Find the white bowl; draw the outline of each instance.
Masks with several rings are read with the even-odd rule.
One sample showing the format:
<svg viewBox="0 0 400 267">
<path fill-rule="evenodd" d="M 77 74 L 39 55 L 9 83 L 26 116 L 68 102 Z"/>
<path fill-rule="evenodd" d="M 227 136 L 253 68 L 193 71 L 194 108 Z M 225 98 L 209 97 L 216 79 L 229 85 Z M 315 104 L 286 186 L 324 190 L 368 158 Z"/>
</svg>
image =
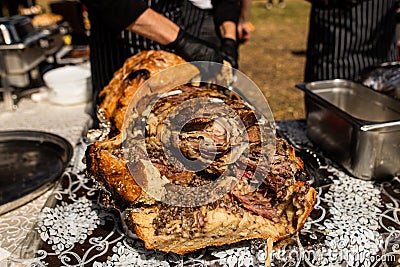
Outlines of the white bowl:
<svg viewBox="0 0 400 267">
<path fill-rule="evenodd" d="M 87 102 L 87 101 L 91 100 L 92 94 L 91 77 L 91 73 L 89 68 L 80 66 L 65 66 L 58 68 L 54 69 L 47 72 L 43 75 L 43 79 L 46 85 L 49 89 L 49 100 L 54 103 L 64 105 L 69 105 Z"/>
</svg>

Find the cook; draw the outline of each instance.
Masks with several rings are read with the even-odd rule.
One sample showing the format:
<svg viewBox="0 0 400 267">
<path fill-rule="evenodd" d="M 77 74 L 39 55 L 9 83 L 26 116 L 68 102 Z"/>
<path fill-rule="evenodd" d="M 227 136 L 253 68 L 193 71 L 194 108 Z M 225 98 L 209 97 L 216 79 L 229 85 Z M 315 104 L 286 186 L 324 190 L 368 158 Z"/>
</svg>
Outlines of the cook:
<svg viewBox="0 0 400 267">
<path fill-rule="evenodd" d="M 358 81 L 362 72 L 385 62 L 392 62 L 396 61 L 398 56 L 396 31 L 397 23 L 397 11 L 398 1 L 394 0 L 387 0 L 383 1 L 377 0 L 370 1 L 348 0 L 342 0 L 338 1 L 334 0 L 325 1 L 317 0 L 311 0 L 312 4 L 310 16 L 304 82 L 310 82 L 323 80 L 344 79 Z"/>
<path fill-rule="evenodd" d="M 174 52 L 188 61 L 209 61 L 218 62 L 227 61 L 236 68 L 238 59 L 236 33 L 239 9 L 237 0 L 180 0 L 166 1 L 152 0 L 147 1 L 141 0 L 80 0 L 87 8 L 91 25 L 90 42 L 90 56 L 94 97 L 105 86 L 109 83 L 115 71 L 121 67 L 127 58 L 143 50 L 157 50 L 161 49 Z"/>
</svg>

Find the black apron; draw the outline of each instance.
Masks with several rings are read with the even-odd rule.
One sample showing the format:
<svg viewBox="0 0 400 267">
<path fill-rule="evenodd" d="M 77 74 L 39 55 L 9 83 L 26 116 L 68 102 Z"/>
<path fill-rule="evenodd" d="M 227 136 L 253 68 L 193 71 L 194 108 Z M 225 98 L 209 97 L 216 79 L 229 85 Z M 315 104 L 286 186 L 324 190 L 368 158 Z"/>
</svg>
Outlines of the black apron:
<svg viewBox="0 0 400 267">
<path fill-rule="evenodd" d="M 134 33 L 126 30 L 122 31 L 117 38 L 104 29 L 96 27 L 95 32 L 91 32 L 91 42 L 96 42 L 91 44 L 91 60 L 93 91 L 95 96 L 107 85 L 113 76 L 114 72 L 122 66 L 127 58 L 144 50 L 169 50 L 161 45 Z M 148 5 L 153 9 L 173 21 L 189 33 L 197 37 L 215 44 L 219 39 L 216 33 L 211 10 L 203 10 L 195 6 L 187 0 L 172 1 L 158 0 L 148 0 Z"/>
<path fill-rule="evenodd" d="M 397 5 L 395 0 L 366 0 L 364 1 L 359 1 L 355 5 L 346 7 L 326 7 L 322 5 L 313 4 L 311 11 L 307 50 L 307 58 L 305 72 L 305 82 L 324 80 L 328 80 L 337 78 L 357 81 L 361 72 L 369 67 L 385 62 L 397 61 L 396 15 L 396 11 Z"/>
</svg>

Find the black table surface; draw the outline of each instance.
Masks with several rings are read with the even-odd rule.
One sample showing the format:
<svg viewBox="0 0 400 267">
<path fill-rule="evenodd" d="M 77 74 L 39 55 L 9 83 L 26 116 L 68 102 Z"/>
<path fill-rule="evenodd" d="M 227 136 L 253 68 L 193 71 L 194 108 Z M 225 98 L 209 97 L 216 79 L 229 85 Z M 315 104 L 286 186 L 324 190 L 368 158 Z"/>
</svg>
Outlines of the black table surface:
<svg viewBox="0 0 400 267">
<path fill-rule="evenodd" d="M 400 266 L 400 179 L 396 177 L 389 181 L 366 181 L 351 176 L 327 157 L 314 145 L 306 137 L 306 122 L 302 119 L 276 122 L 277 135 L 283 137 L 293 144 L 308 163 L 307 167 L 313 178 L 310 182 L 316 187 L 318 193 L 316 205 L 302 230 L 288 241 L 276 245 L 271 256 L 272 266 Z M 34 255 L 32 260 L 34 265 L 62 266 L 265 266 L 265 240 L 252 240 L 224 246 L 207 248 L 184 256 L 146 249 L 141 240 L 129 238 L 124 234 L 118 213 L 101 208 L 97 203 L 98 190 L 91 179 L 85 176 L 85 166 L 81 160 L 86 147 L 86 143 L 82 142 L 77 145 L 81 153 L 76 153 L 51 199 L 41 212 L 35 228 L 32 232 L 29 240 L 25 240 L 26 255 L 11 255 L 11 261 L 17 261 L 28 255 Z M 32 254 L 33 243 L 40 245 Z"/>
</svg>

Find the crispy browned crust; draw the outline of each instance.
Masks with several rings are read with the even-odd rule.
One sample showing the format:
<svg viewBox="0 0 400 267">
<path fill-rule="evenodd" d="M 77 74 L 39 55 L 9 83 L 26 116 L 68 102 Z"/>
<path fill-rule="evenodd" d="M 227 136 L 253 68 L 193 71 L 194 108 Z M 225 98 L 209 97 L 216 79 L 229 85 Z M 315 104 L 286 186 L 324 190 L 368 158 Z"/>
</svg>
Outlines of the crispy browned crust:
<svg viewBox="0 0 400 267">
<path fill-rule="evenodd" d="M 148 175 L 155 175 L 146 164 L 138 164 L 132 175 L 128 168 L 122 152 L 122 135 L 120 131 L 124 121 L 127 107 L 142 84 L 151 76 L 167 68 L 185 62 L 179 56 L 163 51 L 145 51 L 128 59 L 122 68 L 116 72 L 109 85 L 104 88 L 99 95 L 102 100 L 99 107 L 105 119 L 109 121 L 115 131 L 105 140 L 95 142 L 87 148 L 85 157 L 88 174 L 96 179 L 102 185 L 116 207 L 122 212 L 127 208 L 135 207 L 127 214 L 126 223 L 129 229 L 134 231 L 138 237 L 144 241 L 147 248 L 183 254 L 210 246 L 218 246 L 256 238 L 268 239 L 278 241 L 294 234 L 302 228 L 314 206 L 316 199 L 316 192 L 313 188 L 306 186 L 304 182 L 298 181 L 288 188 L 285 202 L 280 207 L 281 212 L 285 213 L 279 222 L 258 215 L 243 207 L 240 213 L 233 213 L 228 210 L 218 206 L 207 210 L 205 217 L 206 224 L 202 226 L 202 230 L 191 236 L 157 233 L 153 221 L 158 216 L 161 205 L 153 199 L 149 201 L 149 197 L 136 182 L 140 180 L 145 185 Z M 289 161 L 297 163 L 297 170 L 303 170 L 303 163 L 295 154 L 294 148 L 289 145 L 286 150 Z M 173 80 L 180 77 L 160 77 L 164 80 Z M 195 75 L 196 70 L 189 70 L 188 75 Z M 133 79 L 127 77 L 137 71 L 139 75 L 135 74 Z"/>
<path fill-rule="evenodd" d="M 128 168 L 124 160 L 113 155 L 113 150 L 119 149 L 116 140 L 106 142 L 98 142 L 88 147 L 86 151 L 86 158 L 87 172 L 92 176 L 96 178 L 96 180 L 120 202 L 132 203 L 141 195 L 142 189 L 137 185 Z M 106 147 L 105 145 L 110 145 L 110 147 Z M 112 143 L 115 147 L 112 147 Z"/>
<path fill-rule="evenodd" d="M 232 213 L 222 208 L 218 207 L 211 211 L 207 212 L 206 219 L 207 223 L 204 227 L 204 231 L 188 238 L 175 235 L 157 235 L 152 223 L 154 219 L 158 216 L 158 206 L 144 207 L 140 209 L 134 209 L 129 214 L 127 220 L 131 228 L 135 230 L 137 236 L 144 241 L 146 248 L 151 249 L 157 249 L 166 252 L 173 252 L 179 254 L 184 254 L 198 250 L 210 246 L 218 246 L 236 243 L 241 241 L 260 238 L 265 239 L 269 239 L 275 242 L 291 236 L 297 232 L 302 228 L 314 206 L 316 199 L 316 192 L 314 188 L 310 188 L 306 195 L 303 196 L 301 202 L 297 202 L 297 194 L 295 193 L 291 196 L 292 206 L 299 205 L 294 211 L 299 213 L 294 227 L 292 221 L 288 221 L 284 218 L 278 223 L 272 221 L 243 209 L 243 215 Z M 292 188 L 293 192 L 298 192 L 304 183 L 299 181 Z"/>
<path fill-rule="evenodd" d="M 148 205 L 139 209 L 135 209 L 130 212 L 127 221 L 129 228 L 135 232 L 138 237 L 144 241 L 146 248 L 181 254 L 185 254 L 205 247 L 236 243 L 240 241 L 258 238 L 270 239 L 275 242 L 291 236 L 302 228 L 314 206 L 316 199 L 316 191 L 311 186 L 306 194 L 299 193 L 304 185 L 303 181 L 297 181 L 288 191 L 292 202 L 298 203 L 299 207 L 292 205 L 297 219 L 296 225 L 285 219 L 278 223 L 255 214 L 243 208 L 244 217 L 220 208 L 215 209 L 207 214 L 207 225 L 203 234 L 192 238 L 183 238 L 170 235 L 156 235 L 153 220 L 157 217 L 159 205 L 155 204 Z M 114 156 L 111 147 L 106 147 L 104 142 L 89 147 L 87 151 L 87 166 L 92 174 L 110 193 L 117 203 L 125 203 L 124 206 L 129 206 L 137 202 L 138 198 L 143 197 L 144 192 L 136 183 L 123 160 Z M 146 179 L 146 170 L 142 165 L 135 172 L 136 178 Z M 294 151 L 289 148 L 287 151 L 291 158 L 301 166 L 303 165 L 302 161 L 294 155 Z M 107 143 L 116 146 L 119 142 L 114 139 Z M 234 224 L 236 228 L 229 228 Z"/>
<path fill-rule="evenodd" d="M 153 221 L 159 217 L 160 205 L 154 204 L 130 210 L 124 222 L 129 226 L 144 243 L 147 249 L 155 249 L 166 252 L 171 252 L 179 254 L 186 254 L 210 246 L 218 246 L 236 243 L 241 241 L 261 238 L 275 242 L 288 238 L 301 230 L 314 207 L 316 200 L 317 193 L 315 189 L 307 185 L 302 181 L 297 181 L 287 189 L 287 198 L 281 205 L 282 216 L 279 222 L 275 222 L 272 220 L 256 214 L 244 208 L 239 212 L 234 213 L 227 209 L 218 206 L 211 210 L 203 209 L 202 212 L 206 211 L 205 218 L 206 224 L 201 231 L 189 236 L 174 233 L 162 234 L 157 233 Z M 303 170 L 304 162 L 296 156 L 294 147 L 289 145 L 286 150 L 289 160 L 296 162 L 299 170 Z M 143 173 L 143 168 L 138 170 L 137 174 L 146 178 L 146 173 Z M 179 225 L 183 224 L 182 219 L 175 221 L 175 227 L 179 228 Z M 199 212 L 202 207 L 197 207 Z"/>
<path fill-rule="evenodd" d="M 113 78 L 110 82 L 99 94 L 100 101 L 98 109 L 102 115 L 102 119 L 111 123 L 111 128 L 113 131 L 109 139 L 98 141 L 88 147 L 86 153 L 85 159 L 87 166 L 87 171 L 89 175 L 94 177 L 115 197 L 122 201 L 131 203 L 137 199 L 140 195 L 142 190 L 135 182 L 128 169 L 122 157 L 115 156 L 121 148 L 122 139 L 122 135 L 120 131 L 124 122 L 127 107 L 135 94 L 143 83 L 152 76 L 168 68 L 185 62 L 182 58 L 172 53 L 160 50 L 149 50 L 137 54 L 127 59 L 123 66 L 114 74 Z M 197 72 L 197 69 L 190 69 L 188 75 L 194 76 Z M 133 79 L 129 79 L 129 75 L 135 72 L 139 72 Z"/>
<path fill-rule="evenodd" d="M 98 94 L 101 101 L 98 108 L 102 111 L 106 119 L 115 123 L 115 127 L 120 130 L 122 125 L 127 106 L 135 93 L 146 80 L 140 73 L 137 77 L 139 78 L 128 82 L 127 78 L 128 78 L 130 74 L 141 70 L 146 70 L 150 77 L 169 67 L 177 65 L 186 62 L 182 58 L 172 53 L 160 50 L 151 50 L 147 51 L 143 51 L 127 59 L 123 66 L 115 72 L 113 77 L 109 84 Z"/>
</svg>

